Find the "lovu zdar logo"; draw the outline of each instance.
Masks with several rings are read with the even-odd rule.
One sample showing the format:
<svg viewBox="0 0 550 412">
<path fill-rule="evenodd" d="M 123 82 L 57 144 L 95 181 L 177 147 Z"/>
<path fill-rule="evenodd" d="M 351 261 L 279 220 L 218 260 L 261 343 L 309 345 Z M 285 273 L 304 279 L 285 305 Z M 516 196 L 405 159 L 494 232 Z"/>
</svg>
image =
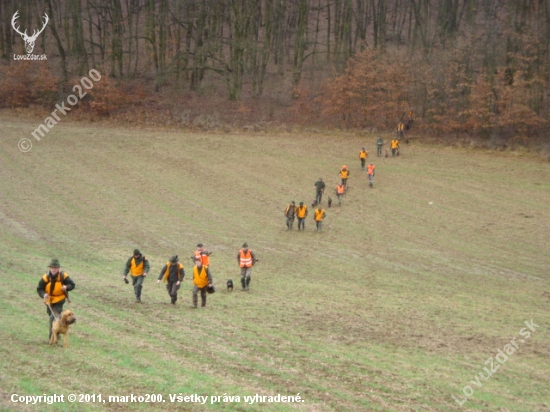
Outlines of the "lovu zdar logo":
<svg viewBox="0 0 550 412">
<path fill-rule="evenodd" d="M 48 16 L 45 12 L 44 17 L 44 22 L 42 28 L 39 30 L 35 30 L 31 36 L 27 35 L 27 29 L 22 33 L 16 25 L 16 21 L 19 16 L 17 10 L 12 19 L 12 26 L 15 31 L 20 34 L 25 43 L 25 47 L 27 54 L 31 54 L 33 51 L 37 37 L 43 32 L 49 20 Z"/>
</svg>

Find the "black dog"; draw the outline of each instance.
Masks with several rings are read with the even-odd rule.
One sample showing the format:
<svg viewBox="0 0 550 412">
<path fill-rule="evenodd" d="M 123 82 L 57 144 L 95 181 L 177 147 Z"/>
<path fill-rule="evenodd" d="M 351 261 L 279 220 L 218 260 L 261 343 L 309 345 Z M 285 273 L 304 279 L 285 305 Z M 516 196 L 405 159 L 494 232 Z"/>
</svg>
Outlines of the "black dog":
<svg viewBox="0 0 550 412">
<path fill-rule="evenodd" d="M 227 289 L 230 293 L 233 289 L 233 282 L 230 278 L 228 281 L 227 279 Z"/>
<path fill-rule="evenodd" d="M 332 203 L 332 200 L 330 196 L 328 198 L 328 208 L 330 208 Z"/>
</svg>

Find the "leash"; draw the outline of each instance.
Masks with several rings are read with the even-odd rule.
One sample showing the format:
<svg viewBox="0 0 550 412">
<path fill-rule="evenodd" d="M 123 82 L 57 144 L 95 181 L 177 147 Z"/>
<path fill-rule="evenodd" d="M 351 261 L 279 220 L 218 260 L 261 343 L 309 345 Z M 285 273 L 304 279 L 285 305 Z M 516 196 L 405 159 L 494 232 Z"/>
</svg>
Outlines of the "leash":
<svg viewBox="0 0 550 412">
<path fill-rule="evenodd" d="M 46 304 L 50 310 L 50 312 L 56 321 L 59 321 L 59 319 L 55 314 L 55 313 L 49 303 L 46 303 Z"/>
</svg>

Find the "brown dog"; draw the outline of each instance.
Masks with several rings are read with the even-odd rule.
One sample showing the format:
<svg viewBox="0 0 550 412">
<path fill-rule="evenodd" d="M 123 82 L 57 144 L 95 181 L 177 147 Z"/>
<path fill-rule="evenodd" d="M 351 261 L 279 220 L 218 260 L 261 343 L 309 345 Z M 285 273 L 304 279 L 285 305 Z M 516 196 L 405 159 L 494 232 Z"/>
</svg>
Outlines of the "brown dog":
<svg viewBox="0 0 550 412">
<path fill-rule="evenodd" d="M 58 340 L 58 335 L 63 333 L 64 337 L 63 348 L 68 348 L 68 340 L 69 326 L 77 321 L 74 313 L 70 310 L 65 310 L 52 322 L 52 332 L 51 337 L 49 343 L 51 345 L 57 344 Z"/>
</svg>

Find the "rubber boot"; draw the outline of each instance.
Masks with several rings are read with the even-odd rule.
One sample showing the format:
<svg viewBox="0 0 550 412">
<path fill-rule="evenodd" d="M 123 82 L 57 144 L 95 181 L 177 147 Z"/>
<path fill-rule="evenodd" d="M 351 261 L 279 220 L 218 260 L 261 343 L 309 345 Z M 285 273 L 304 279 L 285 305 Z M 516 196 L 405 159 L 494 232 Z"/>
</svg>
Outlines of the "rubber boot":
<svg viewBox="0 0 550 412">
<path fill-rule="evenodd" d="M 241 277 L 242 290 L 244 290 L 242 291 L 246 290 L 245 277 Z"/>
<path fill-rule="evenodd" d="M 207 299 L 206 295 L 204 296 L 201 295 L 201 307 L 206 307 L 206 299 Z"/>
<path fill-rule="evenodd" d="M 246 277 L 246 290 L 249 290 L 249 287 L 251 279 L 249 276 L 247 279 Z"/>
<path fill-rule="evenodd" d="M 196 308 L 197 308 L 198 304 L 198 296 L 195 294 L 193 294 L 193 307 Z"/>
</svg>

